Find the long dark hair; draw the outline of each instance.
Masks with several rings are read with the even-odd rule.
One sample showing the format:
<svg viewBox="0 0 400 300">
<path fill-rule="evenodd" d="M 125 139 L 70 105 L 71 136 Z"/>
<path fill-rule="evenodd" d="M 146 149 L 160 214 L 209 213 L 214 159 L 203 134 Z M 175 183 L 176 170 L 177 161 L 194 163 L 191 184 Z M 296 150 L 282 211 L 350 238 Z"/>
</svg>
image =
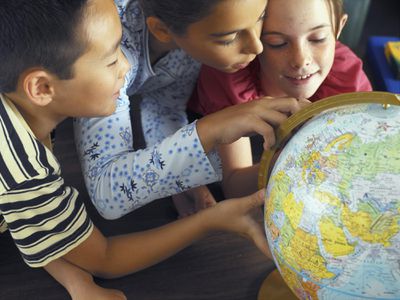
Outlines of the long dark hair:
<svg viewBox="0 0 400 300">
<path fill-rule="evenodd" d="M 173 32 L 179 35 L 185 34 L 187 27 L 191 24 L 201 20 L 209 14 L 215 5 L 222 1 L 229 1 L 227 0 L 138 0 L 146 17 L 150 16 L 154 16 L 158 18 Z"/>
</svg>

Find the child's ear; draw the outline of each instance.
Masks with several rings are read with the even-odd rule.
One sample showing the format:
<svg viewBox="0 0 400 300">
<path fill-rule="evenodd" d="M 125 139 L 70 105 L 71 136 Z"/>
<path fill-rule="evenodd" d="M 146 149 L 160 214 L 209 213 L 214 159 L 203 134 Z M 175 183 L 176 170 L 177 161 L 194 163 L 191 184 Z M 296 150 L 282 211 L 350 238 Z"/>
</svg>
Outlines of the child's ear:
<svg viewBox="0 0 400 300">
<path fill-rule="evenodd" d="M 27 72 L 22 79 L 23 80 L 22 85 L 24 91 L 30 101 L 36 105 L 41 106 L 45 106 L 50 103 L 53 99 L 54 95 L 54 89 L 52 85 L 52 76 L 47 72 L 43 70 L 33 70 Z"/>
<path fill-rule="evenodd" d="M 152 16 L 146 18 L 146 23 L 150 32 L 151 32 L 153 36 L 157 38 L 160 42 L 167 43 L 171 42 L 172 41 L 172 37 L 170 31 L 163 21 L 162 22 L 159 18 Z"/>
<path fill-rule="evenodd" d="M 348 15 L 347 14 L 343 14 L 343 15 L 340 20 L 339 25 L 339 29 L 338 27 L 336 39 L 338 40 L 343 29 L 348 19 Z"/>
</svg>

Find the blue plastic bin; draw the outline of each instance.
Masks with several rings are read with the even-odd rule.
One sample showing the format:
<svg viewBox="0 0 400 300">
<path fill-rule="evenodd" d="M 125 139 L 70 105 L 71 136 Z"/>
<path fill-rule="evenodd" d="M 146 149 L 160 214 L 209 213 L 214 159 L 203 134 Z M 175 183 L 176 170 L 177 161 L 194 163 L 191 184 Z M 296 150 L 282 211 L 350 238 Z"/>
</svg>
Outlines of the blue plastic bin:
<svg viewBox="0 0 400 300">
<path fill-rule="evenodd" d="M 400 41 L 399 37 L 372 36 L 371 36 L 368 40 L 367 51 L 367 58 L 371 68 L 372 74 L 373 79 L 375 84 L 375 90 L 387 91 L 394 93 L 400 93 L 400 80 L 396 80 L 394 75 L 391 70 L 384 53 L 384 49 L 385 45 L 388 41 Z"/>
</svg>

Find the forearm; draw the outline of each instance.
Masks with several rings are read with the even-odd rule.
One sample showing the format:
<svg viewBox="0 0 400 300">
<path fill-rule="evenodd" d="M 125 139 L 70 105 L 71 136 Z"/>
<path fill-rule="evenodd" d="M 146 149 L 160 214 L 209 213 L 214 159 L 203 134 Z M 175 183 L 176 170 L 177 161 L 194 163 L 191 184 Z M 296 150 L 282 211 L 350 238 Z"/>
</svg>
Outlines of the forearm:
<svg viewBox="0 0 400 300">
<path fill-rule="evenodd" d="M 76 266 L 68 262 L 62 258 L 59 258 L 47 264 L 44 268 L 52 277 L 66 289 L 73 298 L 74 293 L 77 292 L 77 287 L 82 286 L 84 281 L 89 282 L 93 281 L 92 275 Z"/>
<path fill-rule="evenodd" d="M 188 124 L 188 120 L 186 110 L 186 105 L 187 99 L 190 95 L 190 93 L 183 93 L 183 95 L 172 95 L 167 91 L 170 89 L 164 88 L 166 95 L 154 92 L 150 92 L 143 94 L 140 104 L 140 108 L 141 124 L 144 137 L 147 147 L 151 146 L 162 141 L 173 134 L 178 130 Z M 163 98 L 163 102 L 159 100 Z"/>
<path fill-rule="evenodd" d="M 151 146 L 162 141 L 169 136 L 173 134 L 178 130 L 184 126 L 188 124 L 187 116 L 185 110 L 177 108 L 175 109 L 166 109 L 159 104 L 159 101 L 152 99 L 143 99 L 141 103 L 141 123 L 145 141 L 147 147 Z"/>
<path fill-rule="evenodd" d="M 259 164 L 258 164 L 238 170 L 234 171 L 227 177 L 223 179 L 222 184 L 223 191 L 226 198 L 238 197 L 242 197 L 253 193 L 258 190 L 258 178 Z"/>
<path fill-rule="evenodd" d="M 91 236 L 87 240 L 72 251 L 65 255 L 64 258 L 90 272 L 94 275 L 105 278 L 110 278 L 123 276 L 130 273 L 136 272 L 159 262 L 171 256 L 205 235 L 210 229 L 209 222 L 204 222 L 208 217 L 209 211 L 204 210 L 196 214 L 161 227 L 141 232 L 113 237 L 106 239 L 96 228 Z"/>
<path fill-rule="evenodd" d="M 250 239 L 265 255 L 270 256 L 264 233 L 258 223 L 252 217 L 255 208 L 260 213 L 259 207 L 264 203 L 264 190 L 247 197 L 222 201 L 213 206 L 188 217 L 184 218 L 158 228 L 138 233 L 123 235 L 107 239 L 95 228 L 88 239 L 66 254 L 63 258 L 76 265 L 98 276 L 111 278 L 121 276 L 138 271 L 164 260 L 212 231 L 220 231 L 233 232 Z"/>
<path fill-rule="evenodd" d="M 142 150 L 135 151 L 132 147 L 132 133 L 128 111 L 121 111 L 112 118 L 92 119 L 82 119 L 75 122 L 75 136 L 78 155 L 80 159 L 87 189 L 93 203 L 103 217 L 107 219 L 116 219 L 156 199 L 163 198 L 183 191 L 193 187 L 221 180 L 221 171 L 213 156 L 205 154 L 196 131 L 195 124 L 189 124 L 161 142 Z M 119 206 L 105 204 L 107 199 L 117 199 Z M 100 134 L 104 137 L 95 141 L 93 137 Z"/>
<path fill-rule="evenodd" d="M 253 165 L 252 148 L 250 138 L 242 138 L 237 141 L 228 145 L 223 145 L 218 148 L 222 163 L 223 173 L 223 178 L 222 185 L 225 197 L 228 198 L 245 196 L 253 193 L 257 190 L 258 170 L 258 165 Z"/>
</svg>

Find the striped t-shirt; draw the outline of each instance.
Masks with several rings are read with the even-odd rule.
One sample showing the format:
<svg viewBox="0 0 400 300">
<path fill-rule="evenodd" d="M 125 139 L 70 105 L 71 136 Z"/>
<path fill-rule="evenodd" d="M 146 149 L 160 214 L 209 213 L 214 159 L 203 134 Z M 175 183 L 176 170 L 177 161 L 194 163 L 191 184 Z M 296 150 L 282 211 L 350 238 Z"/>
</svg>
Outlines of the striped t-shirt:
<svg viewBox="0 0 400 300">
<path fill-rule="evenodd" d="M 64 185 L 64 181 L 61 175 L 59 164 L 52 152 L 36 139 L 33 133 L 19 112 L 10 100 L 0 93 L 0 233 L 8 228 L 25 262 L 32 267 L 41 267 L 64 255 L 86 239 L 92 233 L 93 225 L 87 214 L 82 201 L 78 199 L 78 193 L 76 189 Z"/>
</svg>

